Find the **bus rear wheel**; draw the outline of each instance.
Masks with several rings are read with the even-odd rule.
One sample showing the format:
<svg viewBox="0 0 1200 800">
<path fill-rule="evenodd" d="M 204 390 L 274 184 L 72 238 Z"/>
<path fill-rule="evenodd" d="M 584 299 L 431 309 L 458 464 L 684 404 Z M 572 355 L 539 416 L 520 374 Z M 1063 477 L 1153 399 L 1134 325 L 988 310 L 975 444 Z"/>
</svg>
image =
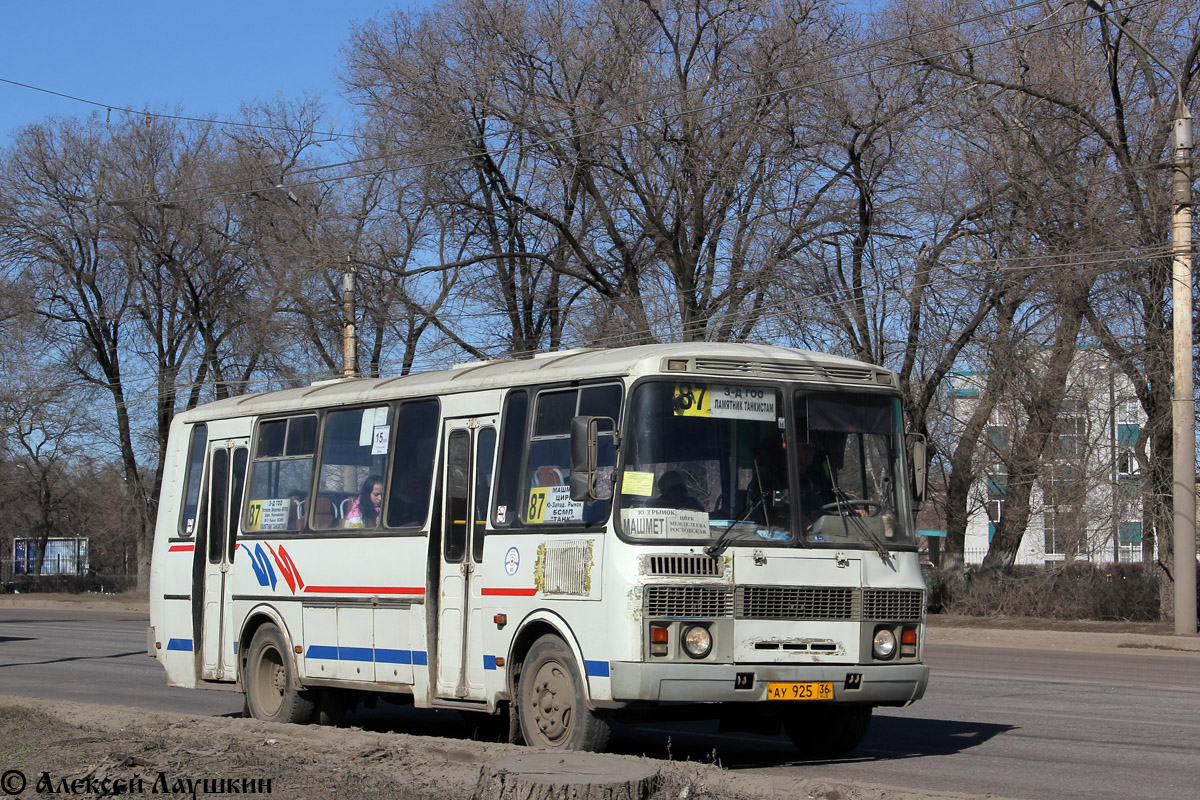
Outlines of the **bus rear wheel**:
<svg viewBox="0 0 1200 800">
<path fill-rule="evenodd" d="M 600 751 L 607 745 L 610 732 L 609 723 L 587 707 L 583 685 L 570 650 L 557 636 L 546 635 L 534 642 L 523 664 L 518 685 L 518 702 L 521 733 L 526 744 L 534 747 L 559 750 Z"/>
<path fill-rule="evenodd" d="M 274 624 L 266 623 L 256 631 L 248 650 L 245 671 L 245 691 L 246 705 L 252 718 L 276 722 L 301 723 L 310 721 L 314 711 L 314 704 L 309 694 L 299 689 L 294 671 L 294 663 L 282 632 Z"/>
<path fill-rule="evenodd" d="M 804 758 L 817 759 L 837 758 L 848 754 L 860 744 L 868 729 L 872 713 L 872 706 L 834 705 L 814 705 L 803 709 L 796 709 L 795 713 L 785 713 L 783 725 L 785 732 Z"/>
</svg>

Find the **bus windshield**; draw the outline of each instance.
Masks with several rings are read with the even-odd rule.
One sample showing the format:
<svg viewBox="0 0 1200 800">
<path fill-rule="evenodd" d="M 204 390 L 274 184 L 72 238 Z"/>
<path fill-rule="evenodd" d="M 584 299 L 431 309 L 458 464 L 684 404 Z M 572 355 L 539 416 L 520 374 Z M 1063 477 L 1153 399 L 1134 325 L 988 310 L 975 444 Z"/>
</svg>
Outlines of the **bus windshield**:
<svg viewBox="0 0 1200 800">
<path fill-rule="evenodd" d="M 813 546 L 831 545 L 881 549 L 897 544 L 912 544 L 911 525 L 902 523 L 897 489 L 901 448 L 898 398 L 857 393 L 797 391 L 790 399 L 790 415 L 779 387 L 696 382 L 645 382 L 632 395 L 621 484 L 620 526 L 625 537 L 641 540 L 693 540 L 698 544 L 798 543 Z"/>
</svg>

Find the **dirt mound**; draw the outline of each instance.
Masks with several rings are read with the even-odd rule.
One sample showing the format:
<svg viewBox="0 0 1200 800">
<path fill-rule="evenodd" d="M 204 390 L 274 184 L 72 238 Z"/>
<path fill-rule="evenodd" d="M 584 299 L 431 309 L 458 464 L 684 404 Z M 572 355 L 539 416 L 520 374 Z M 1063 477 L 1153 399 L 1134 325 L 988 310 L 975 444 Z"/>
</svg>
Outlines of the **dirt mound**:
<svg viewBox="0 0 1200 800">
<path fill-rule="evenodd" d="M 336 795 L 394 800 L 447 800 L 471 797 L 487 764 L 533 752 L 513 745 L 312 726 L 281 725 L 240 718 L 202 717 L 96 705 L 9 698 L 0 709 L 0 791 L 30 799 L 52 791 L 70 796 L 143 795 L 208 798 L 256 795 L 302 800 L 326 799 Z M 964 798 L 955 794 L 931 794 L 884 787 L 740 775 L 714 765 L 606 755 L 594 758 L 626 760 L 661 776 L 648 800 L 766 800 L 804 798 L 818 800 L 916 800 L 920 798 Z"/>
</svg>

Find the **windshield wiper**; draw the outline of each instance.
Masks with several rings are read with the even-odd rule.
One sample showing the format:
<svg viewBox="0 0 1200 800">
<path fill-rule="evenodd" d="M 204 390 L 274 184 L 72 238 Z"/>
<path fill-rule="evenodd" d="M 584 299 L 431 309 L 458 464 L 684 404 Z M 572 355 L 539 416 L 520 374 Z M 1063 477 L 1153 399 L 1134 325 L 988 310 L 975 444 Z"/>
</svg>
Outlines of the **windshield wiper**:
<svg viewBox="0 0 1200 800">
<path fill-rule="evenodd" d="M 832 487 L 836 497 L 836 503 L 847 537 L 849 537 L 849 522 L 853 522 L 856 528 L 869 542 L 879 554 L 882 560 L 891 560 L 891 555 L 885 544 L 878 538 L 870 528 L 853 510 L 853 500 L 839 485 L 836 479 L 834 471 L 827 456 L 826 461 Z"/>
<path fill-rule="evenodd" d="M 719 537 L 711 544 L 705 547 L 705 553 L 711 557 L 717 558 L 724 552 L 732 541 L 731 534 L 735 526 L 745 521 L 758 506 L 762 504 L 767 522 L 767 529 L 770 530 L 769 515 L 766 506 L 766 496 L 759 474 L 757 459 L 754 463 L 754 470 L 755 480 L 758 487 L 758 498 L 746 507 L 740 515 L 729 523 Z"/>
</svg>

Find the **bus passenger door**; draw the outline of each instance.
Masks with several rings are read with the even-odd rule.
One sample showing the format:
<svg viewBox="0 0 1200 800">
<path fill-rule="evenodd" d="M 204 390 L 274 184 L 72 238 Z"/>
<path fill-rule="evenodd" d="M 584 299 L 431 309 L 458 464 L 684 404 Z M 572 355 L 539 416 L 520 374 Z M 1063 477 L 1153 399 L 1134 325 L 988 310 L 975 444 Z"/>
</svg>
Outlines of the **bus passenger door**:
<svg viewBox="0 0 1200 800">
<path fill-rule="evenodd" d="M 444 433 L 443 522 L 436 649 L 436 697 L 463 700 L 484 700 L 484 693 L 480 587 L 474 579 L 476 568 L 482 561 L 483 543 L 496 443 L 495 417 L 449 420 Z"/>
<path fill-rule="evenodd" d="M 201 678 L 211 680 L 232 681 L 236 676 L 236 660 L 233 637 L 230 571 L 234 560 L 248 457 L 248 440 L 226 440 L 212 445 L 209 452 L 208 519 L 204 575 L 201 656 Z"/>
</svg>

